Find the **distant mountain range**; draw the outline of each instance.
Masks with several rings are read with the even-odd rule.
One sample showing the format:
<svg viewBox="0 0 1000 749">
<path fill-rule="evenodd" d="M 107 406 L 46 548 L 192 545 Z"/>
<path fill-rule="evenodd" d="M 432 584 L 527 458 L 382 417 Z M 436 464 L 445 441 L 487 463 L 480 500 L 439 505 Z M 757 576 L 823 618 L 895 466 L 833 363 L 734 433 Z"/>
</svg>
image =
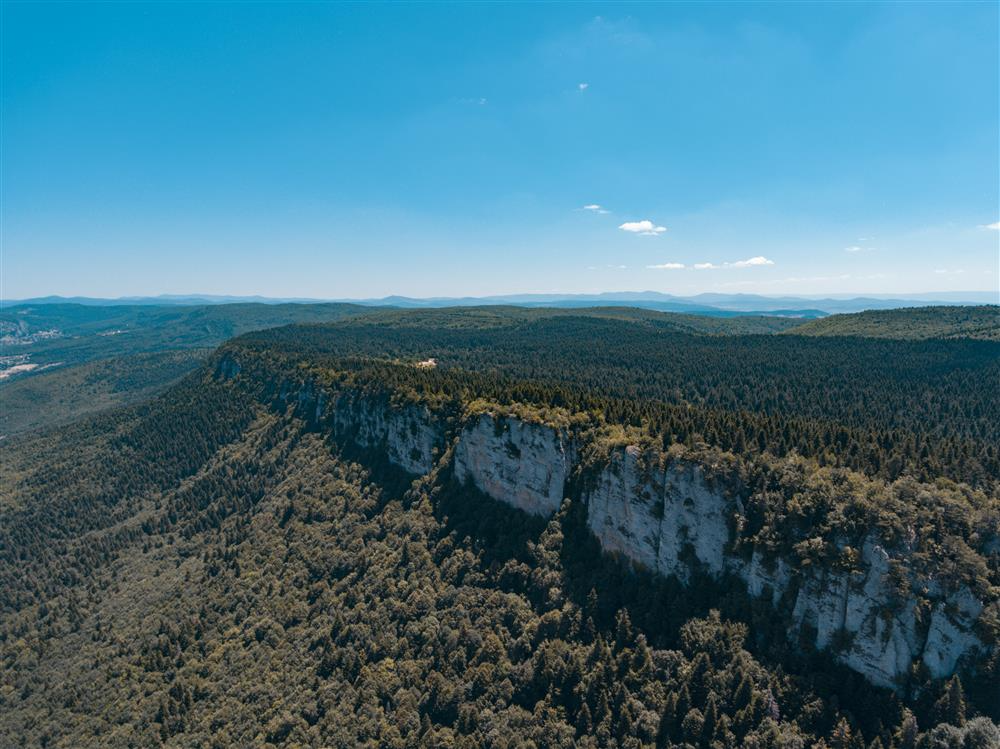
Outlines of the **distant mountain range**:
<svg viewBox="0 0 1000 749">
<path fill-rule="evenodd" d="M 72 303 L 91 306 L 126 305 L 196 305 L 242 303 L 252 302 L 270 304 L 286 303 L 347 302 L 371 306 L 389 306 L 403 308 L 428 308 L 454 306 L 511 305 L 533 307 L 559 307 L 628 306 L 671 312 L 681 312 L 717 316 L 728 316 L 754 314 L 808 318 L 822 317 L 829 314 L 937 305 L 972 305 L 1000 303 L 1000 293 L 987 291 L 939 292 L 903 295 L 886 294 L 869 297 L 860 297 L 847 295 L 815 296 L 768 296 L 752 294 L 704 293 L 687 297 L 651 291 L 636 292 L 607 292 L 595 294 L 522 294 L 475 297 L 443 297 L 417 298 L 402 296 L 389 296 L 377 299 L 349 299 L 273 298 L 260 296 L 190 295 L 172 295 L 124 297 L 113 299 L 50 296 L 2 303 L 3 307 L 24 304 Z"/>
</svg>

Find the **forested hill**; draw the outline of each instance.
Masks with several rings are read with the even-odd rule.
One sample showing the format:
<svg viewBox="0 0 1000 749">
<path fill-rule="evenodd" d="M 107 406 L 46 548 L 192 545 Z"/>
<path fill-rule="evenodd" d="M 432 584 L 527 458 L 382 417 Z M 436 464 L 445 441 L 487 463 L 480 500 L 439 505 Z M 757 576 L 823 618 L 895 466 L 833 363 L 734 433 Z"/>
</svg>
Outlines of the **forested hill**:
<svg viewBox="0 0 1000 749">
<path fill-rule="evenodd" d="M 192 306 L 170 305 L 161 306 L 147 305 L 92 306 L 77 304 L 11 305 L 0 310 L 0 335 L 7 355 L 25 355 L 38 364 L 71 364 L 107 357 L 181 349 L 213 347 L 232 337 L 249 331 L 299 322 L 327 322 L 355 314 L 370 312 L 370 308 L 349 304 L 244 304 Z"/>
<path fill-rule="evenodd" d="M 339 303 L 287 304 L 238 303 L 221 305 L 86 305 L 70 303 L 17 304 L 0 310 L 0 395 L 4 407 L 0 411 L 0 438 L 63 423 L 104 408 L 133 403 L 154 395 L 195 367 L 211 348 L 241 333 L 294 323 L 321 323 L 362 315 L 375 326 L 490 328 L 516 326 L 527 322 L 571 316 L 626 321 L 657 331 L 674 331 L 710 335 L 769 334 L 788 329 L 799 321 L 784 318 L 741 315 L 726 318 L 667 313 L 624 307 L 607 307 L 578 310 L 496 307 L 441 310 L 428 313 Z"/>
<path fill-rule="evenodd" d="M 992 305 L 977 306 L 938 306 L 904 309 L 867 311 L 850 314 L 842 314 L 803 323 L 788 332 L 794 335 L 823 336 L 854 336 L 916 340 L 966 338 L 983 340 L 1000 341 L 1000 306 Z"/>
<path fill-rule="evenodd" d="M 552 320 L 581 318 L 632 323 L 646 329 L 663 332 L 671 331 L 696 335 L 723 335 L 727 336 L 776 333 L 794 328 L 803 323 L 800 319 L 777 316 L 739 315 L 724 317 L 659 311 L 629 306 L 606 306 L 585 308 L 531 307 L 491 305 L 478 307 L 454 307 L 423 309 L 388 309 L 376 310 L 364 315 L 362 324 L 390 328 L 455 329 L 475 330 L 480 329 L 515 328 L 528 324 Z"/>
<path fill-rule="evenodd" d="M 223 346 L 203 368 L 151 401 L 0 443 L 0 746 L 309 746 L 860 747 L 993 747 L 997 740 L 1000 606 L 996 375 L 998 344 L 992 342 L 688 335 L 615 312 L 610 315 L 453 311 L 397 313 L 247 334 Z"/>
<path fill-rule="evenodd" d="M 5 305 L 0 314 L 0 438 L 67 422 L 83 414 L 143 400 L 159 392 L 199 365 L 205 355 L 225 340 L 248 331 L 298 322 L 325 322 L 372 311 L 367 307 L 345 304 L 134 305 L 95 306 L 67 303 Z"/>
<path fill-rule="evenodd" d="M 994 485 L 1000 475 L 1000 403 L 994 388 L 1000 377 L 1000 344 L 988 340 L 912 341 L 755 335 L 727 337 L 694 335 L 613 318 L 566 314 L 540 317 L 527 310 L 506 314 L 487 307 L 480 310 L 438 310 L 384 313 L 327 325 L 280 328 L 248 334 L 231 345 L 340 365 L 345 358 L 411 363 L 434 359 L 448 390 L 503 399 L 520 399 L 604 412 L 610 420 L 625 423 L 649 422 L 681 441 L 700 440 L 737 452 L 765 449 L 777 455 L 797 453 L 892 480 L 908 472 L 928 480 L 942 475 L 977 485 Z"/>
</svg>

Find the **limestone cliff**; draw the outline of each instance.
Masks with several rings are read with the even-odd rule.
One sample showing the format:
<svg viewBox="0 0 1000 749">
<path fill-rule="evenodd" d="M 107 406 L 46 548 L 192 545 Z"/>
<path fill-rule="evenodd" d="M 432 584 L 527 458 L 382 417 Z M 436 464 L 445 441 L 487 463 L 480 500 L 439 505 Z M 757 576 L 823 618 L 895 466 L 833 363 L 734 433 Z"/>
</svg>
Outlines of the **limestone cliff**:
<svg viewBox="0 0 1000 749">
<path fill-rule="evenodd" d="M 472 419 L 461 431 L 455 450 L 454 464 L 456 477 L 460 482 L 470 481 L 487 495 L 533 514 L 547 516 L 556 511 L 563 500 L 566 483 L 572 463 L 572 449 L 564 431 L 539 424 L 528 423 L 514 417 L 484 413 Z"/>
<path fill-rule="evenodd" d="M 950 675 L 961 657 L 985 649 L 971 627 L 984 606 L 967 588 L 947 596 L 935 591 L 935 581 L 909 577 L 910 589 L 927 589 L 927 599 L 933 607 L 929 625 L 922 626 L 916 597 L 900 597 L 890 571 L 893 560 L 907 568 L 905 550 L 889 553 L 873 532 L 865 539 L 854 570 L 815 566 L 800 567 L 794 560 L 768 559 L 759 551 L 733 553 L 744 505 L 738 488 L 710 485 L 701 466 L 679 462 L 661 463 L 656 455 L 645 455 L 634 445 L 615 452 L 586 497 L 589 525 L 603 547 L 657 573 L 687 579 L 696 567 L 712 576 L 734 575 L 742 579 L 753 597 L 767 596 L 774 606 L 788 593 L 791 601 L 791 620 L 796 630 L 812 632 L 817 649 L 831 649 L 837 659 L 879 686 L 895 687 L 916 661 L 922 661 L 934 678 Z"/>
<path fill-rule="evenodd" d="M 753 598 L 766 598 L 789 623 L 790 635 L 809 634 L 817 648 L 829 650 L 838 660 L 879 686 L 897 687 L 920 662 L 936 679 L 950 675 L 962 660 L 988 651 L 977 630 L 985 602 L 995 611 L 997 602 L 952 581 L 946 586 L 926 564 L 918 575 L 914 549 L 906 543 L 888 543 L 872 528 L 852 550 L 846 539 L 823 539 L 828 553 L 849 560 L 832 562 L 828 556 L 815 564 L 790 550 L 798 538 L 784 538 L 783 552 L 761 544 L 745 531 L 752 492 L 735 475 L 682 450 L 665 455 L 661 450 L 632 445 L 586 452 L 597 443 L 587 430 L 553 425 L 551 420 L 528 418 L 513 409 L 491 407 L 453 422 L 425 404 L 341 387 L 321 387 L 313 379 L 287 380 L 269 397 L 341 440 L 384 452 L 392 463 L 413 474 L 429 473 L 452 440 L 454 479 L 525 512 L 546 517 L 557 511 L 572 485 L 573 499 L 586 505 L 587 524 L 605 551 L 656 573 L 688 581 L 696 573 L 742 583 Z M 228 357 L 220 362 L 215 375 L 226 379 L 247 378 L 246 367 Z"/>
<path fill-rule="evenodd" d="M 320 384 L 315 376 L 283 377 L 276 383 L 268 380 L 270 372 L 251 357 L 244 359 L 228 351 L 215 366 L 215 377 L 228 381 L 243 376 L 245 384 L 252 384 L 259 397 L 284 409 L 292 405 L 297 416 L 318 428 L 329 430 L 336 439 L 352 443 L 361 448 L 383 450 L 391 463 L 410 473 L 421 475 L 430 472 L 443 450 L 445 432 L 441 418 L 433 414 L 425 404 L 395 399 L 384 393 L 370 393 L 348 387 Z M 251 372 L 244 371 L 244 360 Z"/>
<path fill-rule="evenodd" d="M 329 416 L 335 436 L 349 439 L 359 446 L 365 448 L 377 448 L 384 445 L 387 457 L 392 463 L 413 474 L 426 474 L 434 467 L 443 439 L 443 430 L 435 421 L 426 407 L 414 404 L 393 406 L 385 400 L 360 397 L 350 394 L 339 394 L 332 406 Z"/>
<path fill-rule="evenodd" d="M 587 496 L 588 524 L 605 550 L 623 555 L 644 567 L 664 575 L 676 575 L 684 580 L 689 576 L 690 566 L 682 560 L 688 550 L 706 570 L 717 576 L 724 570 L 725 548 L 728 542 L 727 514 L 733 510 L 724 497 L 707 485 L 701 468 L 695 464 L 643 465 L 641 452 L 636 446 L 631 446 L 613 454 L 609 466 L 599 474 L 596 487 Z"/>
<path fill-rule="evenodd" d="M 581 498 L 587 506 L 587 523 L 604 550 L 656 573 L 688 580 L 696 570 L 720 579 L 725 576 L 742 580 L 751 596 L 766 597 L 775 608 L 785 605 L 794 633 L 810 632 L 817 649 L 830 649 L 836 658 L 877 685 L 895 688 L 916 662 L 922 661 L 934 678 L 950 675 L 962 657 L 985 649 L 972 627 L 984 605 L 967 589 L 947 595 L 936 590 L 935 581 L 909 576 L 909 588 L 928 591 L 921 603 L 932 606 L 928 622 L 921 614 L 916 596 L 901 597 L 892 573 L 893 562 L 908 570 L 906 549 L 889 551 L 874 532 L 865 538 L 852 569 L 821 565 L 801 566 L 796 559 L 770 556 L 738 537 L 744 512 L 744 488 L 712 476 L 705 466 L 686 460 L 670 460 L 655 452 L 645 453 L 635 445 L 615 450 Z M 578 450 L 564 430 L 483 413 L 461 430 L 455 452 L 455 473 L 460 481 L 471 480 L 483 493 L 527 512 L 547 516 L 557 511 Z"/>
</svg>

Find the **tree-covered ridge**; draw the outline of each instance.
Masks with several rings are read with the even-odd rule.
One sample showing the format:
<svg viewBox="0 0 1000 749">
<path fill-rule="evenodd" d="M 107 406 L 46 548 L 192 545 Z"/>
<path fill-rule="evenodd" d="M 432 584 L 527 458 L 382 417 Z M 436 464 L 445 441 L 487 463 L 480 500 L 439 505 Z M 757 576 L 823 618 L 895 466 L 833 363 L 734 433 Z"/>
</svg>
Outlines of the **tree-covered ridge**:
<svg viewBox="0 0 1000 749">
<path fill-rule="evenodd" d="M 1000 306 L 992 305 L 976 306 L 941 306 L 888 310 L 876 310 L 836 315 L 804 323 L 787 332 L 794 335 L 813 336 L 847 336 L 917 340 L 965 338 L 983 340 L 1000 341 Z"/>
<path fill-rule="evenodd" d="M 746 504 L 737 552 L 748 557 L 755 548 L 767 558 L 791 560 L 794 565 L 850 569 L 857 565 L 857 552 L 873 533 L 887 548 L 906 549 L 909 571 L 917 578 L 935 581 L 950 592 L 966 586 L 992 605 L 981 618 L 984 637 L 989 643 L 1000 642 L 1000 495 L 942 478 L 922 482 L 909 475 L 887 481 L 794 454 L 780 458 L 765 449 L 735 452 L 698 439 L 678 440 L 675 433 L 662 431 L 660 420 L 609 420 L 608 411 L 595 408 L 583 411 L 555 405 L 544 391 L 493 389 L 493 399 L 483 397 L 474 379 L 466 380 L 466 388 L 456 386 L 457 373 L 440 373 L 407 366 L 357 362 L 353 368 L 335 369 L 309 361 L 241 355 L 239 387 L 279 410 L 308 391 L 311 395 L 297 410 L 314 421 L 317 388 L 326 390 L 328 408 L 335 411 L 336 393 L 363 394 L 397 409 L 414 402 L 427 406 L 441 427 L 446 442 L 481 413 L 511 416 L 523 422 L 545 424 L 568 433 L 581 455 L 573 482 L 579 495 L 596 474 L 612 461 L 612 453 L 631 445 L 639 448 L 646 461 L 691 463 L 701 466 L 709 480 L 724 486 Z M 220 353 L 220 370 L 237 355 L 232 346 Z M 325 430 L 322 414 L 314 427 Z"/>
<path fill-rule="evenodd" d="M 202 349 L 183 349 L 161 352 L 128 355 L 86 362 L 76 366 L 51 368 L 30 377 L 18 378 L 0 388 L 0 434 L 7 436 L 73 421 L 87 414 L 113 407 L 144 401 L 157 394 L 200 365 L 209 351 Z"/>
<path fill-rule="evenodd" d="M 698 461 L 713 480 L 739 487 L 747 502 L 742 539 L 796 563 L 850 570 L 859 539 L 874 529 L 889 543 L 914 546 L 909 564 L 952 585 L 970 585 L 992 605 L 999 582 L 997 473 L 989 461 L 995 402 L 979 379 L 996 371 L 995 343 L 961 341 L 919 342 L 797 338 L 814 356 L 799 358 L 773 335 L 715 339 L 656 330 L 644 323 L 571 314 L 488 326 L 435 325 L 433 314 L 417 325 L 358 323 L 296 327 L 246 336 L 222 347 L 205 368 L 149 403 L 108 411 L 59 428 L 0 441 L 0 746 L 332 746 L 889 747 L 992 747 L 1000 714 L 1000 648 L 945 683 L 914 672 L 898 695 L 876 688 L 789 635 L 789 622 L 766 601 L 750 598 L 739 580 L 660 580 L 602 555 L 579 498 L 593 470 L 624 445 L 639 444 L 652 461 Z M 563 509 L 549 522 L 525 516 L 452 481 L 448 440 L 473 416 L 488 410 L 572 430 L 589 444 Z M 415 483 L 391 466 L 379 445 L 366 451 L 326 428 L 318 388 L 399 407 L 425 404 L 444 427 L 439 467 Z M 998 620 L 989 606 L 977 626 L 984 641 L 995 643 Z M 811 415 L 794 413 L 825 382 L 830 392 Z M 919 418 L 891 412 L 907 404 L 920 409 Z M 879 359 L 897 355 L 899 374 Z M 435 356 L 438 367 L 414 366 Z"/>
<path fill-rule="evenodd" d="M 57 304 L 22 304 L 0 309 L 0 340 L 9 364 L 28 364 L 38 368 L 0 381 L 0 398 L 4 407 L 0 417 L 0 436 L 66 422 L 82 414 L 139 401 L 154 395 L 180 374 L 197 365 L 196 357 L 231 337 L 254 330 L 296 323 L 319 323 L 362 315 L 371 325 L 416 327 L 439 326 L 467 329 L 504 327 L 568 314 L 632 322 L 649 328 L 713 335 L 780 332 L 796 322 L 780 318 L 747 316 L 716 318 L 612 307 L 579 310 L 533 309 L 510 307 L 462 308 L 432 311 L 383 309 L 351 304 L 317 303 L 194 305 L 120 305 L 102 306 L 63 303 Z"/>
<path fill-rule="evenodd" d="M 4 342 L 6 355 L 25 354 L 38 364 L 59 363 L 64 365 L 117 356 L 180 349 L 215 347 L 229 338 L 249 331 L 288 324 L 326 322 L 369 311 L 366 307 L 349 304 L 247 304 L 187 306 L 124 305 L 96 306 L 71 304 L 14 305 L 0 310 L 0 337 Z"/>
<path fill-rule="evenodd" d="M 416 328 L 470 330 L 485 330 L 516 327 L 528 323 L 561 318 L 590 318 L 634 323 L 653 330 L 680 332 L 696 335 L 741 335 L 778 333 L 795 327 L 802 322 L 798 319 L 775 316 L 745 315 L 717 316 L 658 311 L 639 307 L 621 306 L 574 307 L 525 307 L 498 305 L 489 306 L 418 309 L 391 309 L 377 310 L 361 316 L 362 324 L 393 328 Z"/>
<path fill-rule="evenodd" d="M 420 385 L 446 393 L 567 406 L 576 411 L 604 411 L 610 423 L 650 423 L 677 442 L 700 440 L 738 453 L 765 449 L 778 456 L 795 452 L 892 480 L 908 473 L 927 481 L 942 476 L 984 487 L 1000 480 L 1000 399 L 995 398 L 995 383 L 1000 381 L 1000 344 L 984 341 L 916 341 L 770 336 L 698 337 L 608 319 L 569 315 L 490 328 L 457 328 L 446 320 L 441 327 L 374 325 L 362 319 L 328 325 L 278 328 L 237 338 L 231 346 L 330 364 L 331 369 L 344 369 L 346 360 L 368 368 L 373 360 L 414 363 L 434 357 L 438 367 L 420 372 L 387 367 L 377 375 L 398 390 Z M 423 320 L 432 320 L 436 311 L 427 311 Z"/>
<path fill-rule="evenodd" d="M 854 747 L 932 747 L 945 736 L 974 747 L 991 746 L 997 728 L 979 716 L 991 682 L 951 680 L 901 696 L 879 690 L 787 640 L 782 622 L 740 592 L 706 580 L 690 588 L 644 575 L 603 557 L 572 501 L 548 523 L 511 510 L 449 480 L 448 464 L 416 483 L 390 468 L 379 451 L 359 454 L 281 408 L 279 399 L 263 412 L 245 397 L 285 392 L 293 412 L 299 407 L 292 380 L 315 375 L 297 366 L 280 372 L 275 387 L 249 379 L 249 362 L 236 381 L 190 380 L 149 407 L 94 419 L 65 435 L 57 430 L 43 438 L 55 459 L 45 470 L 22 452 L 39 448 L 41 436 L 12 443 L 18 510 L 3 513 L 2 567 L 35 581 L 28 598 L 4 607 L 0 622 L 0 743 L 30 746 L 361 746 Z M 87 477 L 97 485 L 139 460 L 123 494 L 94 514 L 72 511 Z M 69 447 L 88 434 L 97 438 L 86 466 Z M 27 565 L 44 545 L 50 547 L 44 566 Z M 366 393 L 391 398 L 370 379 Z M 146 478 L 145 471 L 163 460 L 170 465 Z M 145 445 L 141 452 L 119 455 L 130 444 Z M 186 433 L 207 440 L 187 448 Z M 358 386 L 369 374 L 345 373 Z M 4 575 L 4 589 L 21 576 Z M 436 403 L 447 414 L 452 402 Z"/>
</svg>

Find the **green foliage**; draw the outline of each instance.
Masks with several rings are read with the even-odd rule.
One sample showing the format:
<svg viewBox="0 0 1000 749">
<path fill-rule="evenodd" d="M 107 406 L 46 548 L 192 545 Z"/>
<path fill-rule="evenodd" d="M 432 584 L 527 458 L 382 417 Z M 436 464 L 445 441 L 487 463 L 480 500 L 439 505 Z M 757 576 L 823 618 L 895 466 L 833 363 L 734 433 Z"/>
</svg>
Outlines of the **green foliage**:
<svg viewBox="0 0 1000 749">
<path fill-rule="evenodd" d="M 395 316 L 376 325 L 363 318 L 327 325 L 270 329 L 241 337 L 227 346 L 230 352 L 248 351 L 269 361 L 307 361 L 309 368 L 361 373 L 376 386 L 425 398 L 472 400 L 480 398 L 499 403 L 528 403 L 602 414 L 608 424 L 646 425 L 672 443 L 704 442 L 739 454 L 766 451 L 779 457 L 795 453 L 890 480 L 909 474 L 926 482 L 942 476 L 978 486 L 993 486 L 1000 478 L 1000 400 L 995 397 L 995 383 L 1000 381 L 1000 344 L 982 341 L 918 341 L 770 336 L 707 337 L 687 335 L 611 319 L 570 314 L 527 321 L 487 309 L 502 325 L 458 327 L 453 310 L 422 310 L 420 324 L 391 324 Z M 395 365 L 421 361 L 432 356 L 439 364 L 434 370 Z"/>
<path fill-rule="evenodd" d="M 4 665 L 0 743 L 33 746 L 506 746 L 512 736 L 542 746 L 754 746 L 804 745 L 848 725 L 853 735 L 889 738 L 904 714 L 898 697 L 855 684 L 841 693 L 810 675 L 769 666 L 747 650 L 748 627 L 723 618 L 709 603 L 732 596 L 707 589 L 704 602 L 663 581 L 635 575 L 596 553 L 570 503 L 548 524 L 438 478 L 414 482 L 385 467 L 377 472 L 345 459 L 319 433 L 278 414 L 260 414 L 235 440 L 218 447 L 186 481 L 168 481 L 135 516 L 141 523 L 84 566 L 61 568 L 57 556 L 48 561 L 58 578 L 42 597 L 6 612 L 0 622 L 0 660 Z"/>
<path fill-rule="evenodd" d="M 993 305 L 977 306 L 947 306 L 867 311 L 856 313 L 835 315 L 817 320 L 810 321 L 785 332 L 797 336 L 845 336 L 917 340 L 922 339 L 950 339 L 963 338 L 996 341 L 1000 341 L 1000 307 Z"/>
<path fill-rule="evenodd" d="M 450 431 L 483 408 L 517 414 L 595 437 L 593 459 L 635 439 L 662 450 L 662 460 L 696 459 L 719 482 L 739 482 L 749 494 L 742 536 L 764 549 L 850 569 L 855 557 L 830 539 L 845 536 L 851 549 L 870 528 L 915 549 L 915 559 L 949 580 L 996 585 L 995 398 L 981 381 L 996 371 L 995 344 L 963 341 L 915 342 L 759 337 L 717 339 L 660 331 L 643 321 L 564 315 L 468 321 L 403 325 L 391 319 L 300 327 L 243 337 L 155 399 L 0 442 L 0 746 L 83 747 L 369 746 L 374 747 L 853 747 L 994 746 L 997 738 L 997 656 L 946 684 L 914 676 L 912 693 L 900 695 L 871 687 L 855 674 L 787 640 L 787 622 L 734 581 L 696 578 L 690 586 L 637 571 L 602 555 L 575 494 L 549 522 L 520 513 L 452 482 L 447 459 L 426 478 L 403 475 L 380 453 L 337 442 L 297 403 L 306 386 L 345 390 L 387 403 L 424 402 Z M 409 366 L 433 355 L 437 370 Z"/>
<path fill-rule="evenodd" d="M 192 306 L 43 304 L 39 305 L 17 305 L 0 309 L 0 339 L 5 357 L 14 357 L 18 363 L 38 364 L 38 370 L 0 381 L 0 435 L 10 435 L 70 421 L 105 408 L 146 400 L 195 367 L 208 351 L 231 337 L 253 330 L 299 322 L 330 321 L 369 311 L 366 307 L 347 304 L 239 304 Z"/>
<path fill-rule="evenodd" d="M 0 398 L 3 406 L 0 410 L 0 433 L 8 436 L 27 431 L 70 422 L 96 411 L 146 400 L 162 391 L 202 363 L 208 352 L 204 348 L 123 356 L 89 362 L 77 366 L 52 368 L 33 376 L 19 378 L 0 387 Z"/>
<path fill-rule="evenodd" d="M 5 354 L 28 354 L 38 363 L 60 362 L 67 364 L 134 353 L 162 351 L 174 349 L 213 347 L 230 338 L 248 331 L 295 323 L 326 322 L 369 311 L 366 307 L 348 304 L 234 304 L 191 306 L 122 305 L 94 306 L 67 303 L 63 304 L 17 305 L 0 309 L 0 332 L 8 345 Z M 38 333 L 53 332 L 53 337 L 38 338 Z"/>
</svg>

